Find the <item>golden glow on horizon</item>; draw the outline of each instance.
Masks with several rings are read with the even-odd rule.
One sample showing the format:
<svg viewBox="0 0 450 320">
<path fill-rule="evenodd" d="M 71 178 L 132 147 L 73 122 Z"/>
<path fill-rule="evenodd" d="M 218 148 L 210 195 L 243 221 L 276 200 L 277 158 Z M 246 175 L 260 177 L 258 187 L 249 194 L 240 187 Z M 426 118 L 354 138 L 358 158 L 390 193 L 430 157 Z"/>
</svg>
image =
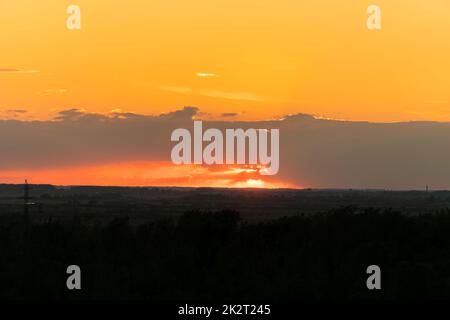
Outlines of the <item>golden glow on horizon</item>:
<svg viewBox="0 0 450 320">
<path fill-rule="evenodd" d="M 190 187 L 212 187 L 235 188 L 297 188 L 298 186 L 278 181 L 273 176 L 260 176 L 257 169 L 224 165 L 219 165 L 211 167 L 198 165 L 176 166 L 169 162 L 130 162 L 128 163 L 120 163 L 67 168 L 16 170 L 0 171 L 0 178 L 2 183 L 20 184 L 26 179 L 35 184 L 78 185 L 121 186 L 167 186 Z"/>
</svg>

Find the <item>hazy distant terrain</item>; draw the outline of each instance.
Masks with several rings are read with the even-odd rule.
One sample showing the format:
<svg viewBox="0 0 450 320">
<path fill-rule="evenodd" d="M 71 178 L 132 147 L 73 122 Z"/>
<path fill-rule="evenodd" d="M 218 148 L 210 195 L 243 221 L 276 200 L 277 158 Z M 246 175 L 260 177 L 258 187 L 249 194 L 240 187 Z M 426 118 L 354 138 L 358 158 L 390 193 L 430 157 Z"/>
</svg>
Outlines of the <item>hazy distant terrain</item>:
<svg viewBox="0 0 450 320">
<path fill-rule="evenodd" d="M 450 207 L 450 191 L 409 191 L 399 192 L 375 190 L 287 190 L 241 189 L 189 188 L 136 188 L 114 187 L 59 187 L 48 185 L 31 185 L 29 212 L 32 219 L 44 221 L 49 218 L 60 220 L 72 219 L 74 215 L 87 222 L 100 223 L 118 216 L 127 215 L 132 223 L 141 223 L 171 216 L 178 216 L 189 210 L 213 211 L 227 209 L 239 211 L 244 220 L 257 221 L 295 215 L 302 213 L 312 213 L 347 206 L 363 208 L 391 208 L 406 211 L 410 214 L 432 212 Z M 0 213 L 21 214 L 24 209 L 23 203 L 24 185 L 0 185 Z"/>
</svg>

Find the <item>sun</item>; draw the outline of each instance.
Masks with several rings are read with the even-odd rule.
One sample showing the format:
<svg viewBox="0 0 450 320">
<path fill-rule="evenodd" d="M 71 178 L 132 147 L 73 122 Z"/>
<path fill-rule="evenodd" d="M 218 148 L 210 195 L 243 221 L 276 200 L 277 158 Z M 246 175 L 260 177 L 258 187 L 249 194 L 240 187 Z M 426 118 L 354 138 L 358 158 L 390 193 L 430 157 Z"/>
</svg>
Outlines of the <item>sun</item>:
<svg viewBox="0 0 450 320">
<path fill-rule="evenodd" d="M 246 181 L 246 185 L 249 187 L 254 188 L 264 188 L 265 186 L 265 184 L 263 180 L 259 179 L 249 179 Z"/>
</svg>

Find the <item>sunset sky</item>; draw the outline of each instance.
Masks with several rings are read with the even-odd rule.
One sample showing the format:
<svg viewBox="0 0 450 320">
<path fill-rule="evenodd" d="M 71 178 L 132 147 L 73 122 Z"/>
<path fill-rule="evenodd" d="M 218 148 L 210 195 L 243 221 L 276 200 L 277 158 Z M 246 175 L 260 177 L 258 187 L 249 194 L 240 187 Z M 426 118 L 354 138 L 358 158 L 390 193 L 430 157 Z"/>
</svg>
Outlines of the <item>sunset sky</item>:
<svg viewBox="0 0 450 320">
<path fill-rule="evenodd" d="M 0 8 L 0 117 L 4 119 L 53 121 L 60 111 L 75 109 L 94 114 L 132 113 L 151 116 L 180 110 L 185 106 L 196 106 L 199 111 L 195 116 L 206 120 L 253 121 L 281 118 L 289 114 L 305 113 L 319 117 L 352 121 L 391 122 L 417 120 L 450 121 L 450 2 L 446 0 L 405 0 L 347 1 L 325 0 L 304 1 L 290 0 L 129 0 L 125 1 L 89 0 L 1 0 Z M 252 175 L 241 180 L 217 178 L 208 173 L 199 173 L 192 179 L 192 170 L 179 168 L 175 174 L 165 159 L 130 158 L 126 159 L 112 157 L 110 161 L 41 167 L 1 165 L 0 182 L 20 182 L 26 176 L 45 182 L 64 184 L 122 184 L 145 185 L 152 184 L 243 186 L 305 186 L 301 181 L 291 182 L 284 181 L 262 182 Z M 382 31 L 371 31 L 366 28 L 367 7 L 374 3 L 382 8 Z M 66 9 L 71 3 L 81 7 L 81 30 L 70 31 L 66 27 Z M 144 180 L 144 171 L 149 175 L 160 175 L 168 180 Z M 125 167 L 133 178 L 122 180 L 115 172 L 122 172 Z"/>
</svg>

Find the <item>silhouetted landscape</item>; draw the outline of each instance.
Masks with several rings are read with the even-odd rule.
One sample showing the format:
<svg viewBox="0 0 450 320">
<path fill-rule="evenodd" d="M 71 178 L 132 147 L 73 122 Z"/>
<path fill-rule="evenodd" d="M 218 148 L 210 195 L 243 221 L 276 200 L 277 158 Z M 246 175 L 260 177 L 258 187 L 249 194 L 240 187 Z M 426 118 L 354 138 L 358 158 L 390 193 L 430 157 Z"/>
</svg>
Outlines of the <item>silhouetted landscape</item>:
<svg viewBox="0 0 450 320">
<path fill-rule="evenodd" d="M 371 190 L 277 189 L 237 189 L 203 188 L 108 187 L 80 186 L 66 187 L 47 185 L 30 185 L 30 196 L 29 205 L 30 219 L 34 222 L 44 223 L 50 218 L 61 222 L 71 220 L 74 215 L 85 224 L 102 224 L 116 217 L 127 216 L 133 225 L 140 224 L 169 217 L 178 217 L 186 211 L 195 210 L 204 211 L 231 210 L 238 211 L 243 219 L 250 222 L 256 222 L 305 213 L 313 213 L 348 206 L 363 208 L 390 208 L 411 214 L 430 213 L 443 209 L 450 208 L 450 191 L 399 191 Z M 15 215 L 23 212 L 24 185 L 0 185 L 0 215 L 8 213 Z"/>
<path fill-rule="evenodd" d="M 0 297 L 8 299 L 99 299 L 103 298 L 168 300 L 175 299 L 376 299 L 420 298 L 439 299 L 450 298 L 450 210 L 450 191 L 424 191 L 406 192 L 339 190 L 252 190 L 175 188 L 59 187 L 47 185 L 31 185 L 27 208 L 29 212 L 24 212 L 23 185 L 1 185 L 0 190 Z M 66 267 L 72 264 L 80 265 L 83 276 L 83 291 L 73 292 L 66 289 Z M 368 291 L 366 285 L 366 267 L 374 263 L 382 268 L 383 290 Z"/>
</svg>

